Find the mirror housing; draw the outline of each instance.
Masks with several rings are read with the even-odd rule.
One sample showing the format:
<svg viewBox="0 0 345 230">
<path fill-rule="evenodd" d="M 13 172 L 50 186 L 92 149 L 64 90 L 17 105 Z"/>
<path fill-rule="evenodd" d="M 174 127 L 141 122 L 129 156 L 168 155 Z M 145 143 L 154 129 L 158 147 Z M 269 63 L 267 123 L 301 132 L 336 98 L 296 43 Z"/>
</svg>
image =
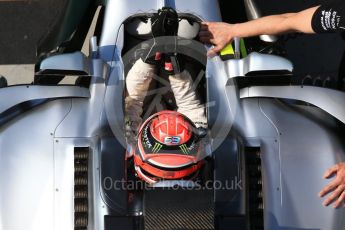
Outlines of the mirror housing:
<svg viewBox="0 0 345 230">
<path fill-rule="evenodd" d="M 82 75 L 89 75 L 90 71 L 90 68 L 88 60 L 84 54 L 79 51 L 74 53 L 55 55 L 47 58 L 42 61 L 40 65 L 40 72 L 58 73 L 62 72 L 67 73 L 64 75 L 81 75 L 82 72 L 83 74 Z"/>
</svg>

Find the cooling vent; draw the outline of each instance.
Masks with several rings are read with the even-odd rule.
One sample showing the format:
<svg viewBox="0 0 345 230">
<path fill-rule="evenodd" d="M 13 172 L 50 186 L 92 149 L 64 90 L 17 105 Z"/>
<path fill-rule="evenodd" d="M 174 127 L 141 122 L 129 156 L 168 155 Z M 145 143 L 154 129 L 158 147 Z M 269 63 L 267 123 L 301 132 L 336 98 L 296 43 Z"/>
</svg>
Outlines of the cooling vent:
<svg viewBox="0 0 345 230">
<path fill-rule="evenodd" d="M 88 171 L 89 151 L 89 147 L 79 147 L 74 149 L 74 230 L 86 230 L 88 225 Z"/>
<path fill-rule="evenodd" d="M 262 188 L 261 160 L 261 154 L 259 148 L 246 148 L 246 160 L 248 173 L 247 175 L 249 190 L 249 218 L 250 230 L 264 230 L 264 226 L 263 215 L 264 206 Z"/>
</svg>

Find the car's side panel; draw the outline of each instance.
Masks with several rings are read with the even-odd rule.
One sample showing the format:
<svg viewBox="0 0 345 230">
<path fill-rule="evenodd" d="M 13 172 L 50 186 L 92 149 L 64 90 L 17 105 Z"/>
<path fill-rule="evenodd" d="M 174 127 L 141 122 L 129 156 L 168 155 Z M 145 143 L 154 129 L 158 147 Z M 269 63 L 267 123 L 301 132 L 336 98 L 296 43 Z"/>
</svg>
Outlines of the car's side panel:
<svg viewBox="0 0 345 230">
<path fill-rule="evenodd" d="M 55 185 L 54 166 L 55 158 L 53 150 L 55 129 L 64 118 L 71 108 L 71 99 L 64 99 L 66 100 L 53 101 L 41 106 L 18 117 L 0 128 L 0 167 L 1 171 L 0 176 L 0 230 L 15 230 L 28 229 L 37 230 L 54 229 L 54 213 Z"/>
<path fill-rule="evenodd" d="M 0 114 L 13 106 L 14 106 L 23 102 L 38 99 L 61 98 L 77 97 L 84 98 L 90 98 L 90 93 L 88 89 L 74 86 L 47 86 L 25 85 L 20 86 L 16 86 L 5 88 L 0 89 L 0 98 L 2 99 L 6 98 L 6 100 L 1 100 L 0 107 Z"/>
<path fill-rule="evenodd" d="M 240 91 L 240 98 L 261 97 L 266 97 L 288 99 L 292 99 L 306 102 L 314 105 L 320 108 L 344 123 L 345 123 L 345 104 L 345 93 L 340 91 L 320 87 L 302 86 L 258 86 L 254 87 L 246 88 Z"/>
<path fill-rule="evenodd" d="M 345 160 L 344 146 L 338 134 L 339 128 L 333 118 L 318 108 L 307 106 L 299 106 L 283 103 L 275 99 L 245 99 L 241 102 L 243 107 L 251 107 L 252 111 L 255 107 L 265 117 L 257 117 L 254 112 L 245 115 L 247 124 L 251 124 L 251 129 L 242 130 L 243 138 L 248 140 L 255 139 L 260 143 L 262 159 L 263 188 L 264 200 L 265 226 L 267 230 L 286 229 L 330 229 L 334 230 L 343 228 L 345 212 L 343 209 L 335 210 L 330 207 L 322 207 L 322 199 L 316 194 L 329 182 L 322 177 L 326 169 L 337 163 Z M 267 121 L 271 124 L 264 127 L 259 124 Z M 252 132 L 253 128 L 257 132 Z"/>
</svg>

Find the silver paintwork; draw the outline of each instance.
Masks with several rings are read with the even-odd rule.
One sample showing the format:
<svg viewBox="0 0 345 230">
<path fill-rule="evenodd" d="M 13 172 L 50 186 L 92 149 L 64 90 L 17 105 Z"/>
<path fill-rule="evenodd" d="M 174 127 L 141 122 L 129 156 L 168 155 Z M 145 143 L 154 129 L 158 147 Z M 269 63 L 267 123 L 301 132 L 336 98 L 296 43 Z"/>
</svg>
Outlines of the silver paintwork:
<svg viewBox="0 0 345 230">
<path fill-rule="evenodd" d="M 278 56 L 263 54 L 252 52 L 246 57 L 242 59 L 233 59 L 226 61 L 226 70 L 229 77 L 241 77 L 251 72 L 257 71 L 278 70 L 283 70 L 287 71 L 292 72 L 293 68 L 292 63 L 288 60 L 284 58 Z"/>
<path fill-rule="evenodd" d="M 345 106 L 339 106 L 345 104 L 345 94 L 342 92 L 330 89 L 318 87 L 304 86 L 280 86 L 276 87 L 264 86 L 259 86 L 242 89 L 240 92 L 240 98 L 253 98 L 267 97 L 287 99 L 292 99 L 306 102 L 312 104 L 325 111 L 345 124 Z"/>
<path fill-rule="evenodd" d="M 234 55 L 235 59 L 239 59 L 241 58 L 240 45 L 240 38 L 236 37 L 235 39 L 234 37 Z"/>
<path fill-rule="evenodd" d="M 105 191 L 100 171 L 104 165 L 101 159 L 103 153 L 107 152 L 121 159 L 125 156 L 124 150 L 114 151 L 114 144 L 121 149 L 121 143 L 124 144 L 124 118 L 123 103 L 125 74 L 121 54 L 124 44 L 124 34 L 123 21 L 134 14 L 152 12 L 163 6 L 166 1 L 160 0 L 131 0 L 130 4 L 125 0 L 109 0 L 107 4 L 103 32 L 98 46 L 94 37 L 90 42 L 91 56 L 85 57 L 79 53 L 59 55 L 51 57 L 42 62 L 41 69 L 70 70 L 87 71 L 92 78 L 89 89 L 72 86 L 40 86 L 34 85 L 9 87 L 0 89 L 0 114 L 19 103 L 40 98 L 52 98 L 57 99 L 20 115 L 0 128 L 0 230 L 73 229 L 73 147 L 89 147 L 91 151 L 90 169 L 89 230 L 104 230 L 104 215 L 114 214 L 110 207 L 116 210 L 116 215 L 126 216 L 126 191 L 118 191 L 110 197 Z M 344 93 L 315 87 L 251 87 L 239 91 L 233 82 L 233 77 L 243 77 L 251 71 L 272 70 L 292 70 L 292 65 L 288 60 L 278 57 L 253 53 L 246 59 L 223 62 L 219 57 L 208 59 L 206 70 L 208 116 L 210 126 L 212 150 L 215 151 L 228 135 L 231 127 L 244 146 L 261 147 L 263 159 L 262 165 L 264 182 L 265 230 L 306 229 L 339 230 L 344 227 L 345 211 L 322 207 L 321 200 L 316 194 L 328 181 L 322 179 L 322 174 L 327 167 L 344 160 L 344 141 L 336 133 L 338 128 L 334 118 L 344 122 Z M 179 13 L 191 13 L 203 20 L 221 21 L 217 0 L 177 0 L 173 2 Z M 301 100 L 318 106 L 314 107 L 280 101 L 275 98 Z M 124 163 L 120 159 L 119 162 L 108 162 L 115 170 Z M 125 178 L 124 172 L 119 172 L 115 179 Z"/>
<path fill-rule="evenodd" d="M 0 98 L 2 98 L 0 105 L 0 113 L 3 112 L 12 107 L 23 102 L 38 99 L 61 98 L 74 98 L 72 97 L 88 98 L 90 97 L 90 93 L 88 89 L 83 88 L 74 86 L 67 86 L 55 87 L 47 86 L 24 85 L 20 86 L 16 86 L 5 88 L 0 89 Z"/>
<path fill-rule="evenodd" d="M 90 72 L 90 69 L 88 61 L 84 54 L 81 52 L 74 52 L 76 53 L 57 55 L 49 57 L 42 61 L 42 62 L 40 66 L 40 70 L 61 70 L 78 71 L 82 71 L 88 73 Z"/>
<path fill-rule="evenodd" d="M 95 54 L 96 55 L 97 55 L 98 49 L 97 38 L 96 36 L 92 36 L 90 39 L 89 45 L 89 49 L 91 56 L 96 58 Z"/>
<path fill-rule="evenodd" d="M 265 197 L 264 201 L 265 209 L 265 229 L 342 229 L 344 225 L 344 217 L 345 213 L 343 209 L 336 210 L 323 207 L 320 199 L 317 194 L 329 181 L 321 179 L 325 170 L 340 161 L 345 161 L 343 141 L 337 134 L 329 130 L 336 128 L 337 124 L 329 118 L 328 114 L 316 108 L 301 106 L 293 106 L 276 100 L 266 99 L 251 98 L 243 100 L 242 107 L 246 125 L 238 127 L 248 146 L 260 144 L 262 154 L 263 182 Z"/>
<path fill-rule="evenodd" d="M 4 127 L 0 128 L 0 183 L 1 187 L 0 196 L 0 214 L 1 218 L 0 229 L 2 230 L 15 229 L 36 229 L 40 230 L 49 229 L 54 229 L 55 215 L 62 215 L 65 213 L 54 213 L 55 205 L 55 177 L 57 176 L 54 172 L 54 131 L 57 125 L 64 119 L 71 107 L 71 99 L 65 99 L 48 103 L 31 112 L 12 121 Z M 68 216 L 67 223 L 71 219 L 71 215 Z M 69 202 L 66 208 L 72 205 Z M 64 179 L 71 178 L 70 175 Z M 66 221 L 62 224 L 67 225 Z"/>
</svg>

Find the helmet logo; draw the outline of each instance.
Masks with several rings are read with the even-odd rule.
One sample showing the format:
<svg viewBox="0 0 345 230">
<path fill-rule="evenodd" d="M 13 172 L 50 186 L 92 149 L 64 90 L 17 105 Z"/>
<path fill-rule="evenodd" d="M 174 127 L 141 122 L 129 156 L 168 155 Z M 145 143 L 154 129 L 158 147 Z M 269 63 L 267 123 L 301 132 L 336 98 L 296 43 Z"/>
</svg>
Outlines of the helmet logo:
<svg viewBox="0 0 345 230">
<path fill-rule="evenodd" d="M 155 153 L 159 152 L 162 147 L 162 145 L 158 143 L 155 143 L 154 148 L 153 146 L 152 152 Z"/>
<path fill-rule="evenodd" d="M 164 144 L 171 145 L 177 145 L 181 142 L 181 138 L 177 136 L 168 136 L 164 138 Z"/>
<path fill-rule="evenodd" d="M 185 154 L 188 155 L 190 152 L 188 148 L 185 144 L 184 144 L 180 146 L 181 151 Z"/>
</svg>

